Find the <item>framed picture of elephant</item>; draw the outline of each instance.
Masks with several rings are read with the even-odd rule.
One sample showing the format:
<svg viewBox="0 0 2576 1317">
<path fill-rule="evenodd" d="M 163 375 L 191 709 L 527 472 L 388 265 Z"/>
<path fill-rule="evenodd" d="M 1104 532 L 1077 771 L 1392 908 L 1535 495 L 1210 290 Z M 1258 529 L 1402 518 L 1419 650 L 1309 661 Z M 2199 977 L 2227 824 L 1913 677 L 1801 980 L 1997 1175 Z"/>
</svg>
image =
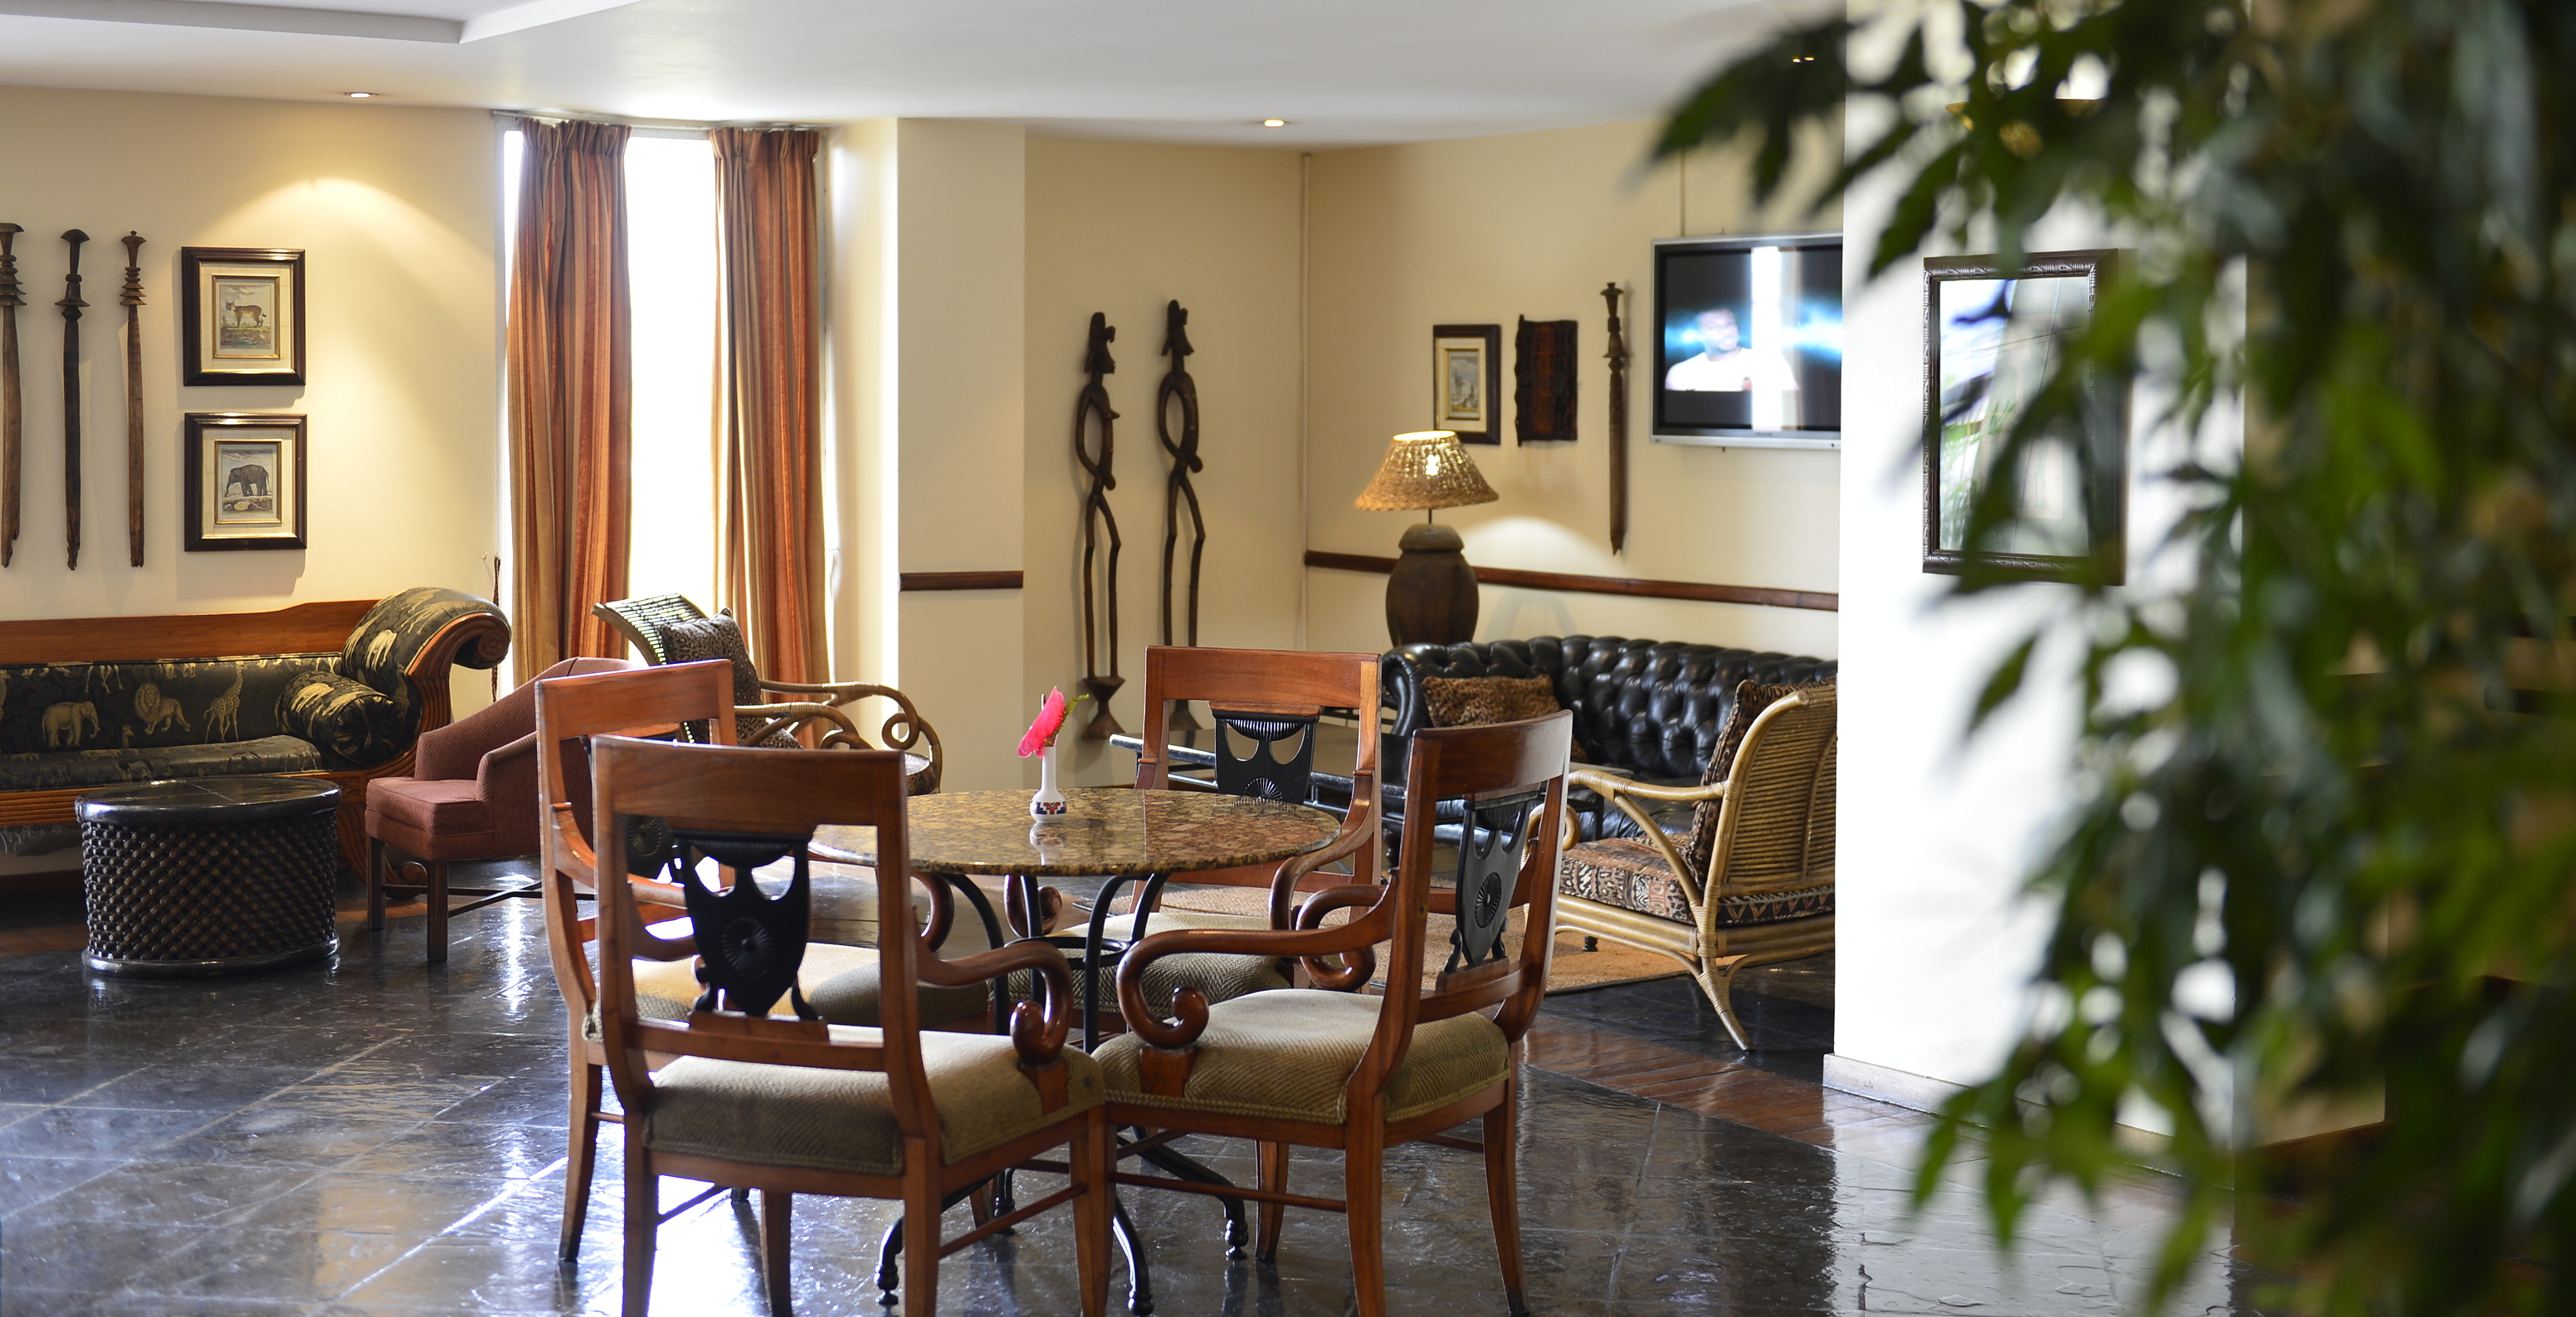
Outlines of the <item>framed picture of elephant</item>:
<svg viewBox="0 0 2576 1317">
<path fill-rule="evenodd" d="M 184 549 L 191 551 L 306 548 L 306 417 L 271 413 L 190 413 L 184 417 Z"/>
<path fill-rule="evenodd" d="M 180 253 L 183 384 L 188 385 L 307 384 L 306 357 L 304 251 L 297 249 L 186 247 Z"/>
</svg>

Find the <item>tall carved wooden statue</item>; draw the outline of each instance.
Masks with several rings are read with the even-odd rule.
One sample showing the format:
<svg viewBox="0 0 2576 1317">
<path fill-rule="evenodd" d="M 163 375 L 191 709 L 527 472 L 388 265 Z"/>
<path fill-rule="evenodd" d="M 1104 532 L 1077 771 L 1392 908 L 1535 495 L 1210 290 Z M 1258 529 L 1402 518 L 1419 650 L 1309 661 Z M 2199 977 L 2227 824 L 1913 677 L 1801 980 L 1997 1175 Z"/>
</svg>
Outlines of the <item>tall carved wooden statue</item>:
<svg viewBox="0 0 2576 1317">
<path fill-rule="evenodd" d="M 1199 588 L 1206 533 L 1202 513 L 1190 476 L 1204 469 L 1199 452 L 1199 411 L 1194 381 L 1188 372 L 1186 358 L 1194 352 L 1186 331 L 1188 312 L 1175 300 L 1168 304 L 1165 352 L 1171 359 L 1170 368 L 1160 381 L 1157 398 L 1157 436 L 1171 459 L 1166 501 L 1166 527 L 1162 565 L 1161 638 L 1164 645 L 1176 644 L 1173 621 L 1174 558 L 1181 527 L 1180 508 L 1186 503 L 1192 538 L 1186 594 L 1186 640 L 1178 642 L 1195 647 L 1198 642 Z M 1173 435 L 1173 411 L 1178 410 L 1180 434 Z"/>
<path fill-rule="evenodd" d="M 1097 311 L 1090 318 L 1085 368 L 1090 378 L 1078 399 L 1073 436 L 1075 455 L 1088 480 L 1083 513 L 1083 625 L 1086 671 L 1083 682 L 1094 703 L 1094 713 L 1083 734 L 1084 739 L 1100 740 L 1122 731 L 1110 709 L 1111 698 L 1124 683 L 1118 672 L 1118 562 L 1122 543 L 1106 493 L 1115 487 L 1113 471 L 1115 411 L 1111 407 L 1102 377 L 1116 369 L 1109 347 L 1116 332 Z M 1087 429 L 1097 433 L 1097 458 L 1086 441 Z M 1100 541 L 1106 535 L 1105 571 L 1100 564 Z M 1099 644 L 1104 620 L 1107 644 Z M 1106 611 L 1101 608 L 1100 594 L 1106 594 Z"/>
<path fill-rule="evenodd" d="M 0 222 L 0 566 L 9 565 L 20 526 L 21 494 L 22 399 L 19 361 L 17 309 L 23 303 L 12 244 L 22 225 Z"/>
<path fill-rule="evenodd" d="M 1610 375 L 1608 402 L 1610 544 L 1614 555 L 1623 551 L 1628 526 L 1627 369 L 1630 353 L 1626 344 L 1620 312 L 1623 289 L 1613 281 L 1601 290 L 1608 307 L 1608 359 Z"/>
</svg>

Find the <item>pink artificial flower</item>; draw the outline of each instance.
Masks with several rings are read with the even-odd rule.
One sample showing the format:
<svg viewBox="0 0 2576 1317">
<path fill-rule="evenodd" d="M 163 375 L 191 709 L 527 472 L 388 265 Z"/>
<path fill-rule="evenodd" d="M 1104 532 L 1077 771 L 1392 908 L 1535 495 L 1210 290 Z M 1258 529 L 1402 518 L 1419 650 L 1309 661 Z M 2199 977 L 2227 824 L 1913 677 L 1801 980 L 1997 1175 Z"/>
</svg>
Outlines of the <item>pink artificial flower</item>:
<svg viewBox="0 0 2576 1317">
<path fill-rule="evenodd" d="M 1021 740 L 1018 750 L 1019 757 L 1032 757 L 1052 743 L 1065 720 L 1068 708 L 1067 702 L 1060 688 L 1052 688 L 1042 704 L 1038 716 Z"/>
</svg>

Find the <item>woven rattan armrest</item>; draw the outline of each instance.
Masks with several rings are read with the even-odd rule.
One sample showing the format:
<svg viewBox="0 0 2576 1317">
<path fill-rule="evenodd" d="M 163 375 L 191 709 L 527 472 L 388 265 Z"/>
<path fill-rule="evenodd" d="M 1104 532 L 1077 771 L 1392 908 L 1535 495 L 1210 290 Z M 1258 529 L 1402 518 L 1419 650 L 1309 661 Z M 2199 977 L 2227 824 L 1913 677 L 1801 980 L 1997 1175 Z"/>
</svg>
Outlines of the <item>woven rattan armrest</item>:
<svg viewBox="0 0 2576 1317">
<path fill-rule="evenodd" d="M 1722 798 L 1726 789 L 1725 783 L 1683 787 L 1658 786 L 1580 769 L 1568 773 L 1567 782 L 1569 790 L 1579 787 L 1588 789 L 1608 800 L 1623 796 L 1663 802 L 1688 803 Z"/>
<path fill-rule="evenodd" d="M 1690 871 L 1668 833 L 1636 801 L 1695 802 L 1722 799 L 1727 791 L 1727 782 L 1684 788 L 1656 787 L 1579 770 L 1568 773 L 1568 789 L 1578 785 L 1595 791 L 1638 825 L 1644 840 L 1658 851 L 1679 882 L 1696 918 L 1705 899 L 1699 877 Z M 1570 811 L 1563 831 L 1569 833 L 1573 825 Z M 1572 845 L 1570 834 L 1565 839 L 1568 846 Z"/>
</svg>

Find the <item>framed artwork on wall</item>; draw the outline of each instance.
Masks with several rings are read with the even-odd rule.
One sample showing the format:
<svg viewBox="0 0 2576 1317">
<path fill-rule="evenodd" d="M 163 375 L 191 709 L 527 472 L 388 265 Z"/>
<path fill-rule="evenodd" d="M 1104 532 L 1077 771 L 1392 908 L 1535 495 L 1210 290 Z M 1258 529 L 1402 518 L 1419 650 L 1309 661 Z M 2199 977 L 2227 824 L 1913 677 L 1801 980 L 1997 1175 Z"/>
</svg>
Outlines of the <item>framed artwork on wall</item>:
<svg viewBox="0 0 2576 1317">
<path fill-rule="evenodd" d="M 304 251 L 296 249 L 186 247 L 180 251 L 183 385 L 306 384 L 306 355 Z"/>
<path fill-rule="evenodd" d="M 2008 469 L 2005 442 L 2063 362 L 2067 343 L 2088 325 L 2103 281 L 2119 257 L 2113 250 L 2031 253 L 2015 268 L 2004 268 L 1993 255 L 1924 259 L 1924 318 L 1923 571 L 1958 575 L 1970 567 L 2033 579 L 2122 583 L 2126 565 L 2127 381 L 2088 374 L 2073 379 L 2074 396 L 2058 420 L 2024 438 Z M 1970 521 L 1979 505 L 1999 497 L 2004 511 L 1978 544 L 1969 542 Z"/>
<path fill-rule="evenodd" d="M 1431 428 L 1453 431 L 1461 443 L 1500 444 L 1501 436 L 1498 418 L 1500 366 L 1500 325 L 1434 325 L 1434 415 Z"/>
<path fill-rule="evenodd" d="M 306 417 L 299 415 L 264 413 L 188 413 L 183 420 L 183 548 L 192 551 L 306 548 Z"/>
</svg>

